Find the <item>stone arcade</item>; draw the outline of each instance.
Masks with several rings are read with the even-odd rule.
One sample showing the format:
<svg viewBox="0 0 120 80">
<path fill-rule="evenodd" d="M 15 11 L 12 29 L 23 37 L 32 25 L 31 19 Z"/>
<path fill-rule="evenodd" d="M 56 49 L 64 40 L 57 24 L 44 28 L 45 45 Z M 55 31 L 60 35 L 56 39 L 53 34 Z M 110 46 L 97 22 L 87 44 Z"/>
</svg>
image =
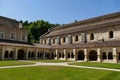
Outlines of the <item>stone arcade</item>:
<svg viewBox="0 0 120 80">
<path fill-rule="evenodd" d="M 118 13 L 114 13 L 89 19 L 76 22 L 60 26 L 50 29 L 50 30 L 41 36 L 40 37 L 39 44 L 31 44 L 27 42 L 27 37 L 28 33 L 26 29 L 24 29 L 22 24 L 12 19 L 6 18 L 1 16 L 0 19 L 0 28 L 1 26 L 0 33 L 0 58 L 1 60 L 12 59 L 26 59 L 24 60 L 31 59 L 47 59 L 64 60 L 83 61 L 89 61 L 104 62 L 119 63 L 120 59 L 120 12 L 116 12 Z"/>
</svg>

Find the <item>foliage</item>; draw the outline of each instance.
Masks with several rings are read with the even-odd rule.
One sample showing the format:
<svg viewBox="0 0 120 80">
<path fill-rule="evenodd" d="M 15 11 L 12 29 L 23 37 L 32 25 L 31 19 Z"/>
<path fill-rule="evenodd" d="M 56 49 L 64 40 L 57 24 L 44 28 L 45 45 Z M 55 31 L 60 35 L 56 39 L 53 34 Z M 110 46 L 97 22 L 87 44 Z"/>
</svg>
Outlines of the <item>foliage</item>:
<svg viewBox="0 0 120 80">
<path fill-rule="evenodd" d="M 33 22 L 29 22 L 27 21 L 23 22 L 24 27 L 27 29 L 29 34 L 28 35 L 28 42 L 33 43 L 37 43 L 39 41 L 39 37 L 45 33 L 51 28 L 54 27 L 59 26 L 59 24 L 52 24 L 47 21 L 42 20 L 38 20 Z"/>
</svg>

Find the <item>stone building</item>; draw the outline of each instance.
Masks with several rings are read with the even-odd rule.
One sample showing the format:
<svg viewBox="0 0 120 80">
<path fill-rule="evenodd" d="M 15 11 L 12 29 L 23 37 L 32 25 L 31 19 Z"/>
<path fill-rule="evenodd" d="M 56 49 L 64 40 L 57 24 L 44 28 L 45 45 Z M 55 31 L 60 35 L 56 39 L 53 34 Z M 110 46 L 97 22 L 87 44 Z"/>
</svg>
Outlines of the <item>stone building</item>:
<svg viewBox="0 0 120 80">
<path fill-rule="evenodd" d="M 47 59 L 64 60 L 83 61 L 88 61 L 105 62 L 118 63 L 120 60 L 120 12 L 116 12 L 118 13 L 114 13 L 97 17 L 85 20 L 79 21 L 73 22 L 75 23 L 66 24 L 50 29 L 50 30 L 41 36 L 40 37 L 39 44 L 31 44 L 27 42 L 27 37 L 28 33 L 27 30 L 24 29 L 22 24 L 14 20 L 8 18 L 2 17 L 0 17 L 0 27 L 1 25 L 0 34 L 0 58 L 1 60 L 12 59 Z"/>
<path fill-rule="evenodd" d="M 20 23 L 15 20 L 0 16 L 0 60 L 9 60 L 16 59 L 14 60 L 21 59 L 47 59 L 52 57 L 50 56 L 49 58 L 48 54 L 50 51 L 50 47 L 45 45 L 32 44 L 28 43 L 27 35 L 28 37 L 28 32 L 25 28 L 24 30 L 22 23 Z"/>
<path fill-rule="evenodd" d="M 90 61 L 105 62 L 109 62 L 118 63 L 120 59 L 120 12 L 116 12 L 118 13 L 114 13 L 106 15 L 93 18 L 76 22 L 73 23 L 60 26 L 54 28 L 49 31 L 42 36 L 40 38 L 40 44 L 49 45 L 51 46 L 51 49 L 53 49 L 54 57 L 55 59 L 60 60 L 68 60 L 79 61 L 77 60 L 84 61 Z"/>
</svg>

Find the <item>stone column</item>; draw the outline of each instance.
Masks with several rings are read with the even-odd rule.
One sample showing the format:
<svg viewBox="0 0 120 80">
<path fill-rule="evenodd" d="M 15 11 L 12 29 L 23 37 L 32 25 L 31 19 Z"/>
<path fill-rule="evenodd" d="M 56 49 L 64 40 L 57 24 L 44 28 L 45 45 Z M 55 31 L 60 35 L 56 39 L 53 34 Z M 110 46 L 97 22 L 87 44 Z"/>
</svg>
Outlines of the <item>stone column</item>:
<svg viewBox="0 0 120 80">
<path fill-rule="evenodd" d="M 43 48 L 43 59 L 45 60 L 46 59 L 45 50 Z"/>
<path fill-rule="evenodd" d="M 55 53 L 57 58 L 56 57 L 57 61 L 59 58 L 58 54 L 58 50 L 56 49 Z"/>
<path fill-rule="evenodd" d="M 67 60 L 67 56 L 66 49 L 64 49 L 64 56 L 65 60 Z"/>
<path fill-rule="evenodd" d="M 4 59 L 5 47 L 3 45 L 2 48 L 1 60 L 5 60 Z"/>
<path fill-rule="evenodd" d="M 113 48 L 113 60 L 116 64 L 118 61 L 117 56 L 117 52 L 116 48 Z"/>
<path fill-rule="evenodd" d="M 76 49 L 73 49 L 74 60 L 77 61 L 76 53 Z"/>
<path fill-rule="evenodd" d="M 35 59 L 37 60 L 38 49 L 36 49 L 35 52 Z"/>
<path fill-rule="evenodd" d="M 100 62 L 101 62 L 100 52 L 100 48 L 98 48 L 97 51 L 97 61 Z"/>
<path fill-rule="evenodd" d="M 88 61 L 88 58 L 87 49 L 84 49 L 84 53 L 85 57 L 84 56 L 84 61 Z"/>
<path fill-rule="evenodd" d="M 14 59 L 17 60 L 18 50 L 19 49 L 15 48 Z"/>
</svg>

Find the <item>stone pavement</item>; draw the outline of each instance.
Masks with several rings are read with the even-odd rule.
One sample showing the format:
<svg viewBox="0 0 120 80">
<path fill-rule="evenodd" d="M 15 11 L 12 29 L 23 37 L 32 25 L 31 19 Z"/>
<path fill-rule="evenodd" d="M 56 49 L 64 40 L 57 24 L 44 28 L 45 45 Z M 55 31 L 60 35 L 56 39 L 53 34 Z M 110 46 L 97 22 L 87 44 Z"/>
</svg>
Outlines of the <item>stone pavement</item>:
<svg viewBox="0 0 120 80">
<path fill-rule="evenodd" d="M 120 69 L 113 69 L 107 68 L 93 67 L 84 66 L 70 65 L 66 63 L 71 63 L 69 62 L 62 62 L 56 63 L 52 63 L 38 62 L 34 63 L 36 64 L 25 65 L 11 66 L 6 66 L 0 67 L 0 69 L 11 68 L 25 67 L 36 66 L 62 66 L 69 67 L 80 68 L 84 68 L 93 69 L 102 70 L 115 71 L 120 72 Z"/>
</svg>

